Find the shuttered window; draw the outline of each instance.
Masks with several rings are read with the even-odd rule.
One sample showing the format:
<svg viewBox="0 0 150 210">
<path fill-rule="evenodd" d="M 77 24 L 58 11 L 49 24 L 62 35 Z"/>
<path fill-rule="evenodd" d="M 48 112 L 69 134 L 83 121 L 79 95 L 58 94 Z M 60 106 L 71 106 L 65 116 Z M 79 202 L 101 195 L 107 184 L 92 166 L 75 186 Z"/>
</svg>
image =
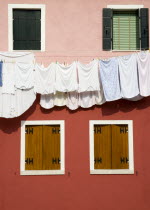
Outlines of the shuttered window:
<svg viewBox="0 0 150 210">
<path fill-rule="evenodd" d="M 117 10 L 108 8 L 104 8 L 103 11 L 103 50 L 122 50 L 120 51 L 127 50 L 148 50 L 149 48 L 149 9 L 147 8 L 142 8 L 134 10 L 124 9 L 126 10 Z"/>
<path fill-rule="evenodd" d="M 31 10 L 23 9 L 13 9 L 13 50 L 41 50 L 41 10 L 35 10 L 29 9 Z"/>
<path fill-rule="evenodd" d="M 64 158 L 62 153 L 63 153 L 63 130 L 62 121 L 61 124 L 55 124 L 49 125 L 51 124 L 39 125 L 41 124 L 36 125 L 30 124 L 32 125 L 23 125 L 22 129 L 22 148 L 24 144 L 24 148 L 22 151 L 22 168 L 21 170 L 23 175 L 34 175 L 39 174 L 35 172 L 37 171 L 42 171 L 41 175 L 42 173 L 43 175 L 46 170 L 47 174 L 51 174 L 47 172 L 52 170 L 52 174 L 59 174 L 64 173 L 60 171 L 64 168 Z"/>
<path fill-rule="evenodd" d="M 138 50 L 140 49 L 140 45 L 139 28 L 139 17 L 137 9 L 136 11 L 113 11 L 113 50 Z"/>
<path fill-rule="evenodd" d="M 90 151 L 91 149 L 90 158 L 91 164 L 90 169 L 91 167 L 91 173 L 123 173 L 133 173 L 133 149 L 132 134 L 131 127 L 132 123 L 130 122 L 127 124 L 119 124 L 119 122 L 116 124 L 108 124 L 102 123 L 104 124 L 98 124 L 98 121 L 95 125 L 91 120 L 91 125 L 90 130 L 91 128 L 93 133 L 91 136 L 90 143 L 91 141 L 91 146 Z M 93 154 L 92 151 L 92 144 L 93 146 Z"/>
</svg>

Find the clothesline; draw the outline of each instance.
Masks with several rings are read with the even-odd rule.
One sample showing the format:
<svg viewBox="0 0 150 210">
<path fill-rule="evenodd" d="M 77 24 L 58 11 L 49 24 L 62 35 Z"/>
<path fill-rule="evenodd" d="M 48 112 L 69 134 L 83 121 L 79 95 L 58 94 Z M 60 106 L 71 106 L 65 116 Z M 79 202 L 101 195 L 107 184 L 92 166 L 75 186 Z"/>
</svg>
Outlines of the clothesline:
<svg viewBox="0 0 150 210">
<path fill-rule="evenodd" d="M 49 109 L 55 106 L 66 106 L 73 111 L 79 107 L 88 108 L 94 105 L 100 105 L 108 101 L 120 100 L 121 98 L 135 101 L 150 95 L 150 54 L 147 50 L 146 52 L 133 53 L 125 56 L 118 56 L 105 59 L 93 59 L 89 64 L 84 64 L 77 60 L 68 65 L 67 63 L 60 64 L 59 62 L 52 62 L 46 67 L 37 62 L 33 53 L 22 53 L 19 57 L 18 53 L 14 63 L 10 60 L 15 58 L 13 52 L 11 57 L 9 52 L 9 58 L 6 58 L 7 54 L 0 53 L 0 60 L 6 59 L 6 62 L 0 62 L 0 117 L 10 118 L 19 116 L 32 105 L 36 98 L 36 93 L 41 94 L 40 104 L 44 109 Z M 18 99 L 21 98 L 22 102 Z M 30 96 L 28 100 L 28 95 Z"/>
</svg>

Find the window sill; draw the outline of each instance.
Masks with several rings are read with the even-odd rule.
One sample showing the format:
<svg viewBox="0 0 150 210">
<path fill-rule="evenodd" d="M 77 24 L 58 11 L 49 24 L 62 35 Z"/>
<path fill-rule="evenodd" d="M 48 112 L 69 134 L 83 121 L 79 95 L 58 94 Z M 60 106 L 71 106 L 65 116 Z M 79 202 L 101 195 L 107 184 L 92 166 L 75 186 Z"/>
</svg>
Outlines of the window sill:
<svg viewBox="0 0 150 210">
<path fill-rule="evenodd" d="M 134 174 L 134 169 L 109 169 L 111 170 L 107 169 L 103 169 L 99 170 L 100 169 L 96 170 L 90 170 L 90 174 Z"/>
<path fill-rule="evenodd" d="M 20 171 L 20 175 L 61 175 L 65 174 L 65 171 L 63 170 L 27 170 L 25 171 Z"/>
</svg>

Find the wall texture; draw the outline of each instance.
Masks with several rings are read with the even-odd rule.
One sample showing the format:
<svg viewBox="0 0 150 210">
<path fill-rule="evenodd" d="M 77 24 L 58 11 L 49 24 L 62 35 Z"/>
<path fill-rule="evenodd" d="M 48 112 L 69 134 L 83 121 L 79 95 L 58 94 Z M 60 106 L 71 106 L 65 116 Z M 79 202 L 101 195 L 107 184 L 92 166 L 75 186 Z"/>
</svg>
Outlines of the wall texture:
<svg viewBox="0 0 150 210">
<path fill-rule="evenodd" d="M 121 100 L 114 102 L 106 103 L 101 106 L 95 106 L 89 109 L 83 109 L 81 108 L 76 111 L 71 111 L 64 107 L 60 108 L 56 107 L 50 110 L 44 110 L 39 106 L 39 95 L 36 101 L 32 107 L 25 113 L 21 116 L 15 119 L 0 119 L 0 210 L 42 210 L 75 210 L 79 209 L 84 210 L 135 210 L 150 210 L 150 174 L 149 159 L 150 143 L 149 139 L 150 105 L 150 98 L 148 97 L 136 102 Z M 35 53 L 37 60 L 47 65 L 52 61 L 66 62 L 69 63 L 76 59 L 85 62 L 89 62 L 95 57 L 110 57 L 120 55 L 126 53 L 102 52 L 102 9 L 109 4 L 120 4 L 119 0 L 114 1 L 112 0 L 56 0 L 58 1 L 50 0 L 28 0 L 25 2 L 22 0 L 0 0 L 0 51 L 8 51 L 8 3 L 27 3 L 46 4 L 46 52 L 40 53 Z M 20 176 L 20 131 L 21 120 L 65 120 L 65 175 L 51 176 Z M 89 120 L 133 120 L 135 175 L 90 175 L 89 166 Z M 132 0 L 132 4 L 142 4 L 146 7 L 150 7 L 150 2 L 146 0 Z M 130 4 L 130 1 L 122 1 L 121 4 Z"/>
</svg>

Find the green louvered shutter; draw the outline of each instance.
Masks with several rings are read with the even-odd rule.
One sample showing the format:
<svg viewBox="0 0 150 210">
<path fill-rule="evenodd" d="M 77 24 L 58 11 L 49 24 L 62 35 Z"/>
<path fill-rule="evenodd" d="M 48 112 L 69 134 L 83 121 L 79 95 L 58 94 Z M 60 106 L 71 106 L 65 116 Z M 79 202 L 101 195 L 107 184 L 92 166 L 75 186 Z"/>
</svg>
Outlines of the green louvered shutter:
<svg viewBox="0 0 150 210">
<path fill-rule="evenodd" d="M 19 9 L 14 9 L 13 12 L 13 49 L 16 50 L 40 50 L 41 48 L 41 10 L 29 10 L 23 9 L 25 10 Z"/>
<path fill-rule="evenodd" d="M 144 50 L 148 50 L 149 48 L 149 19 L 148 21 L 149 17 L 149 9 L 147 8 L 142 8 L 141 10 L 140 8 L 140 12 L 141 28 L 141 49 Z"/>
<path fill-rule="evenodd" d="M 140 49 L 140 45 L 139 28 L 139 10 L 131 10 L 127 11 L 113 11 L 113 50 L 136 50 Z"/>
<path fill-rule="evenodd" d="M 103 8 L 103 50 L 111 50 L 112 48 L 112 9 L 108 8 Z"/>
</svg>

